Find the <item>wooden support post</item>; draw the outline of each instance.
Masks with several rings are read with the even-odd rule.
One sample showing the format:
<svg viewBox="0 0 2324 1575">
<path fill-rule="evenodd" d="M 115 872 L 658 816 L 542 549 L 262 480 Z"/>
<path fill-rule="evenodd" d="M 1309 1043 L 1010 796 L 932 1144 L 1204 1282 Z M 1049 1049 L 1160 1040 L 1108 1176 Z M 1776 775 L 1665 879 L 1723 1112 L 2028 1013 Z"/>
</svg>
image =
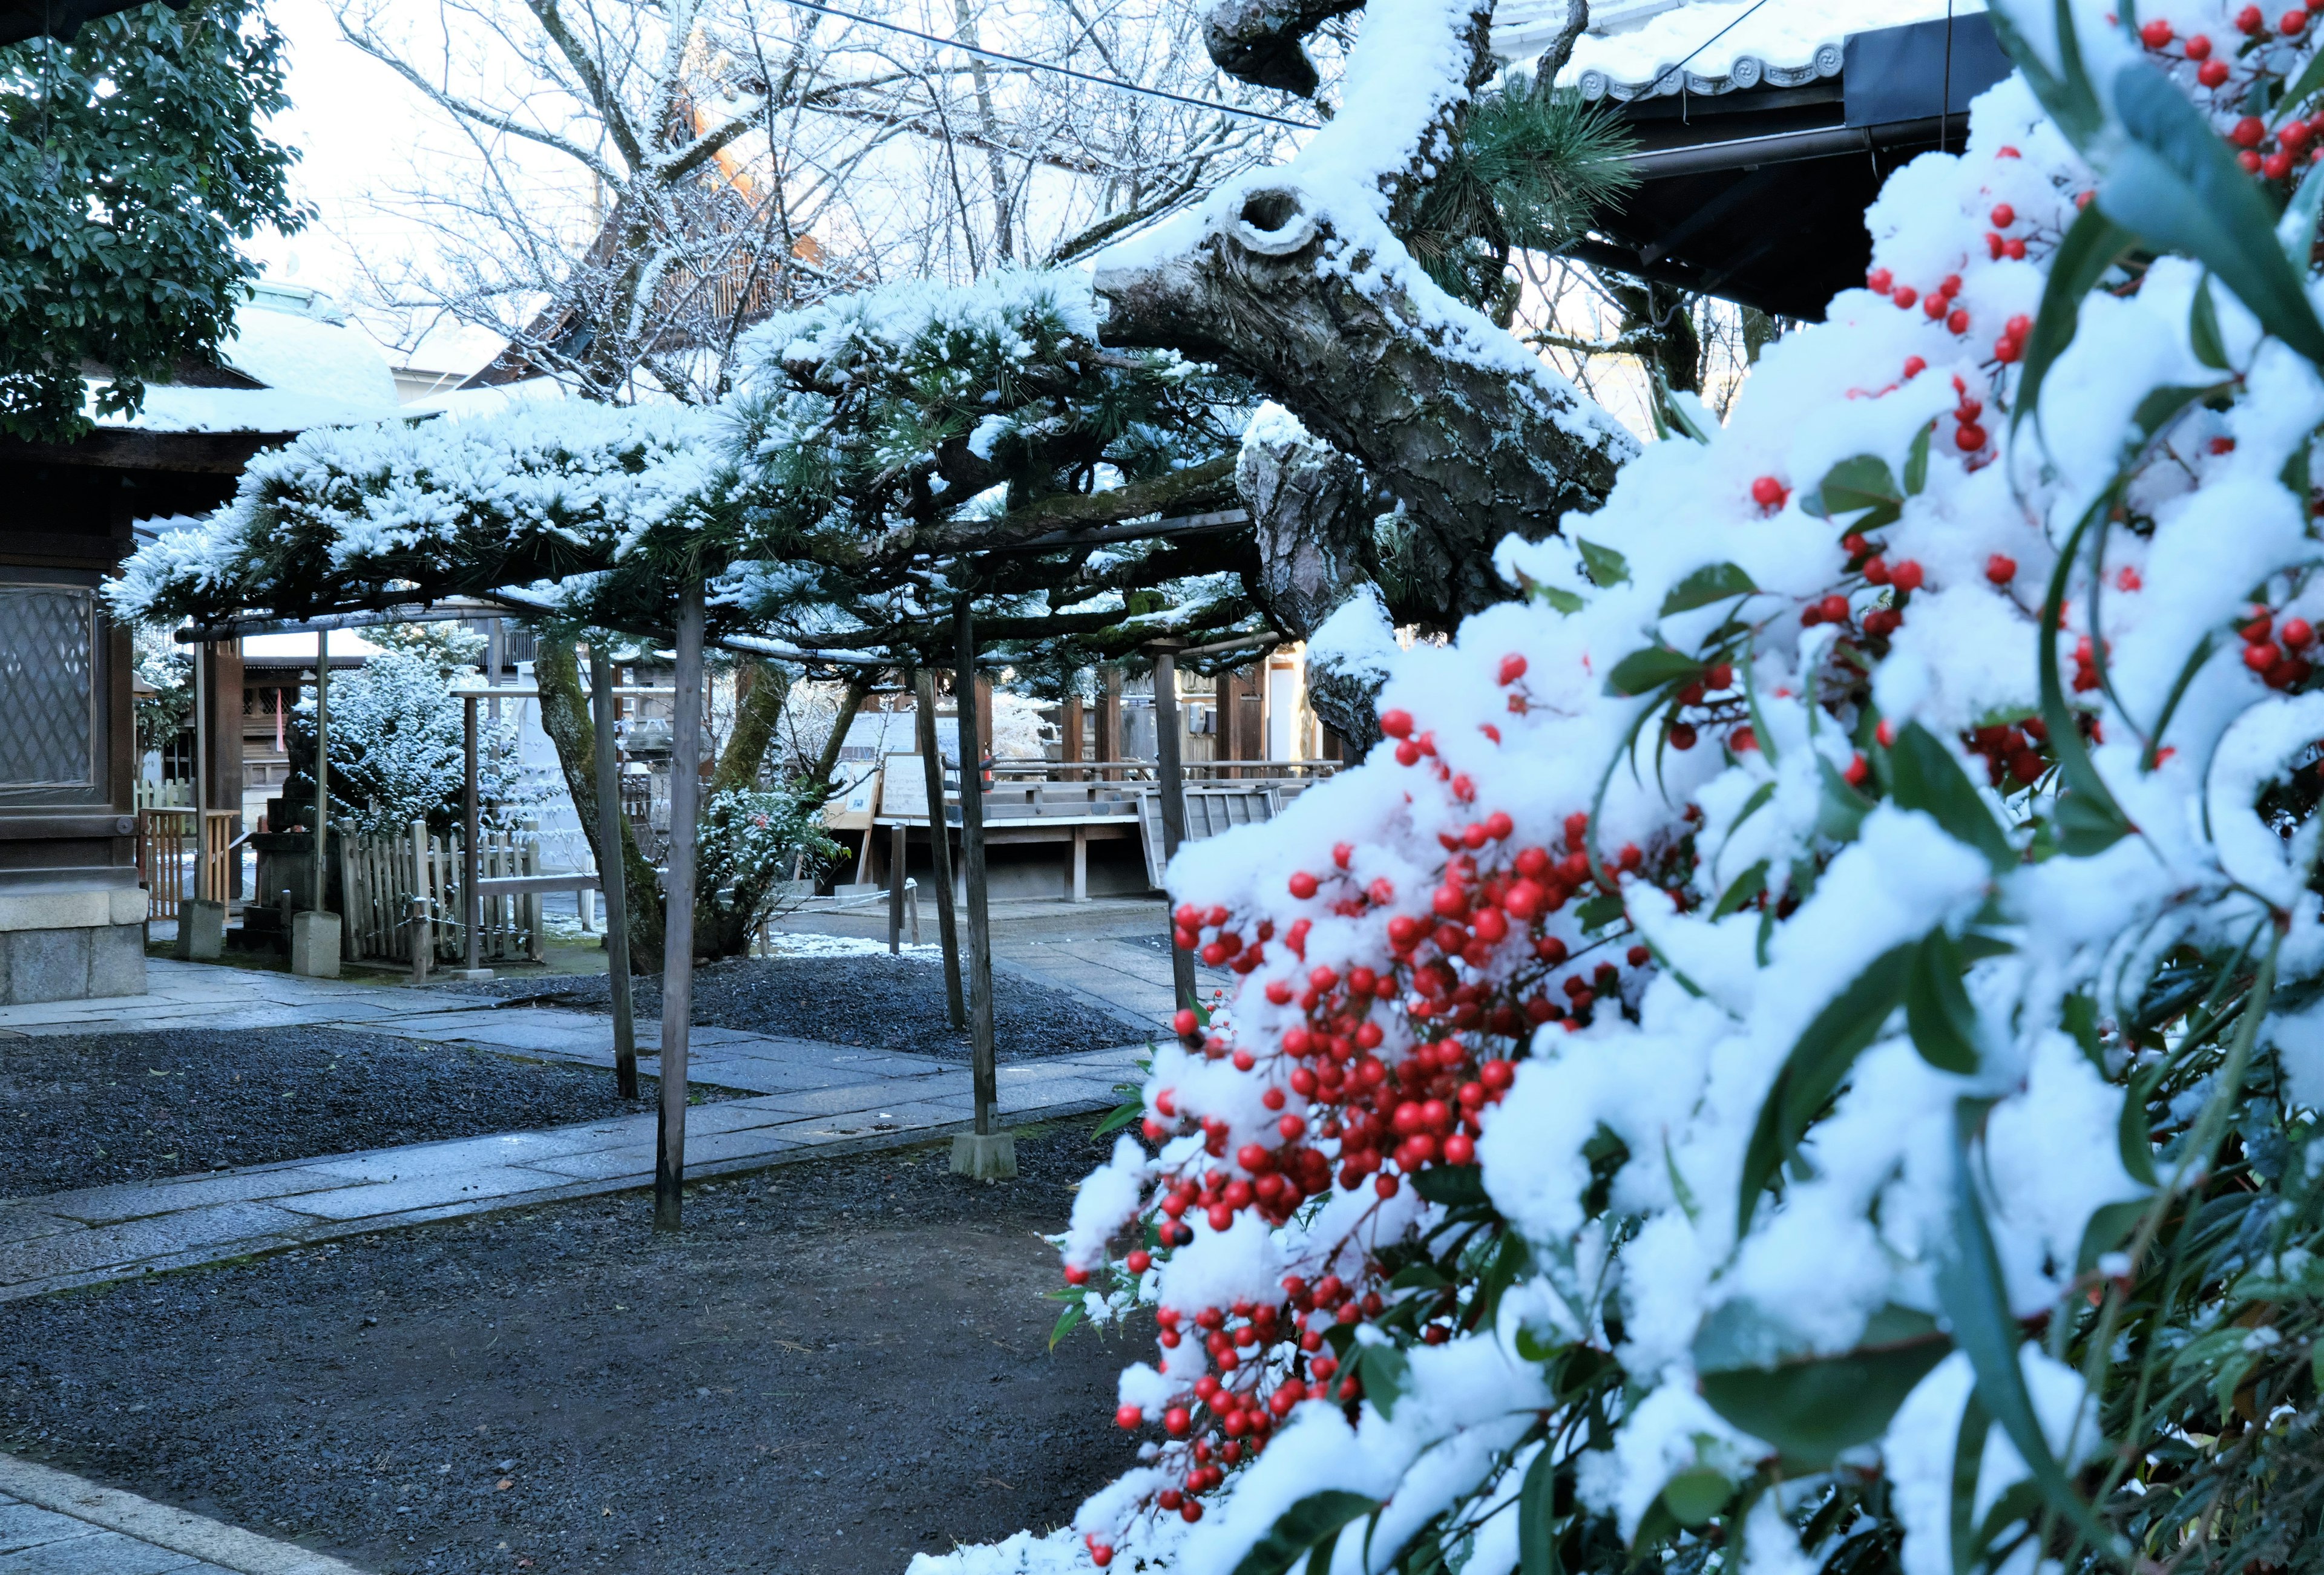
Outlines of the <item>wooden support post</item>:
<svg viewBox="0 0 2324 1575">
<path fill-rule="evenodd" d="M 1100 668 L 1101 687 L 1094 748 L 1096 759 L 1104 762 L 1123 760 L 1122 712 L 1123 674 L 1119 664 L 1104 664 Z M 1099 773 L 1103 779 L 1117 780 L 1121 777 L 1119 769 L 1106 769 Z"/>
<path fill-rule="evenodd" d="M 625 851 L 615 736 L 618 703 L 614 695 L 613 664 L 602 640 L 591 640 L 591 675 L 595 766 L 598 804 L 599 875 L 605 912 L 605 940 L 613 1022 L 613 1045 L 618 1094 L 624 1099 L 637 1099 L 639 1089 L 631 972 Z"/>
<path fill-rule="evenodd" d="M 964 594 L 955 607 L 962 794 L 963 851 L 966 874 L 970 946 L 970 1009 L 975 1135 L 991 1135 L 992 1109 L 998 1099 L 994 1062 L 991 957 L 981 762 L 983 741 L 980 737 L 975 636 L 971 599 Z"/>
<path fill-rule="evenodd" d="M 982 762 L 997 752 L 992 680 L 989 674 L 978 672 L 973 686 L 975 706 L 975 736 L 978 741 L 979 778 L 982 790 L 989 792 L 994 783 L 982 769 Z"/>
<path fill-rule="evenodd" d="M 1067 886 L 1068 900 L 1076 904 L 1087 902 L 1087 825 L 1077 825 L 1071 828 L 1072 840 Z"/>
<path fill-rule="evenodd" d="M 890 887 L 889 945 L 891 955 L 899 953 L 906 889 L 907 828 L 899 823 L 891 827 L 890 847 Z"/>
<path fill-rule="evenodd" d="M 482 971 L 481 931 L 482 904 L 477 884 L 480 878 L 480 811 L 478 780 L 478 701 L 472 695 L 464 699 L 464 764 L 462 916 L 465 931 L 465 970 L 472 977 Z"/>
<path fill-rule="evenodd" d="M 1063 780 L 1071 781 L 1082 780 L 1083 773 L 1074 767 L 1083 759 L 1084 714 L 1084 703 L 1078 693 L 1068 695 L 1063 704 L 1061 724 L 1062 744 L 1061 758 L 1068 769 L 1059 773 Z"/>
<path fill-rule="evenodd" d="M 955 1030 L 967 1025 L 953 886 L 949 831 L 945 810 L 943 774 L 935 715 L 936 698 L 933 674 L 924 667 L 915 675 L 916 732 L 926 777 L 935 889 L 937 896 L 940 940 L 944 956 L 949 1023 Z"/>
<path fill-rule="evenodd" d="M 660 1058 L 660 1111 L 653 1224 L 658 1230 L 675 1231 L 681 1226 L 687 1100 L 687 1070 L 693 967 L 696 845 L 701 781 L 703 700 L 704 588 L 697 583 L 682 592 L 678 615 L 668 869 L 665 883 L 666 918 Z"/>
<path fill-rule="evenodd" d="M 1180 642 L 1161 642 L 1148 647 L 1154 659 L 1153 675 L 1157 747 L 1157 771 L 1166 864 L 1175 855 L 1183 841 L 1185 823 L 1179 716 L 1176 690 L 1176 651 Z M 1196 988 L 1194 953 L 1173 944 L 1171 953 L 1176 1005 L 1182 1009 L 1195 1005 Z"/>
<path fill-rule="evenodd" d="M 327 910 L 328 759 L 328 729 L 327 699 L 329 661 L 327 650 L 328 631 L 325 629 L 317 631 L 316 802 L 312 896 L 312 911 L 322 912 Z"/>
<path fill-rule="evenodd" d="M 910 944 L 917 948 L 922 944 L 918 897 L 918 880 L 914 878 L 904 881 L 905 907 Z"/>
<path fill-rule="evenodd" d="M 432 929 L 427 897 L 414 895 L 408 903 L 410 941 L 411 945 L 411 962 L 410 981 L 414 985 L 426 983 L 432 950 Z"/>
</svg>

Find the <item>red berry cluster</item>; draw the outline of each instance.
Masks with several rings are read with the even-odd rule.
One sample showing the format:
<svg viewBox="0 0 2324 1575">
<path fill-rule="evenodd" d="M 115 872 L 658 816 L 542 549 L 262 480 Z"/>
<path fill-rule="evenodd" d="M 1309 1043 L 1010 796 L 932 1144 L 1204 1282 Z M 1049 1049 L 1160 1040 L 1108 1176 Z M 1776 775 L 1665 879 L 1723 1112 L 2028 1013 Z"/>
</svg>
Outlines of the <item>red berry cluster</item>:
<svg viewBox="0 0 2324 1575">
<path fill-rule="evenodd" d="M 2292 688 L 2314 670 L 2305 654 L 2315 645 L 2316 630 L 2303 618 L 2292 617 L 2277 623 L 2269 609 L 2255 605 L 2251 618 L 2239 630 L 2245 642 L 2244 663 L 2250 670 L 2260 675 L 2270 687 L 2281 690 Z"/>
<path fill-rule="evenodd" d="M 2324 114 L 2304 121 L 2294 117 L 2271 131 L 2260 115 L 2246 115 L 2228 131 L 2227 137 L 2243 169 L 2273 182 L 2285 180 L 2303 160 L 2311 163 L 2324 159 L 2324 146 L 2318 145 L 2319 134 L 2324 134 Z M 2196 65 L 2195 78 L 2203 88 L 2216 91 L 2228 86 L 2235 73 L 2228 60 L 2218 52 L 2209 36 L 2196 32 L 2179 41 L 2170 22 L 2155 18 L 2142 24 L 2138 34 L 2146 50 L 2168 56 L 2177 41 L 2177 58 Z M 2310 31 L 2311 14 L 2324 10 L 2324 0 L 2306 0 L 2303 5 L 2283 11 L 2273 24 L 2273 34 L 2285 40 L 2301 38 Z M 2251 41 L 2241 48 L 2246 55 L 2265 43 L 2272 27 L 2258 5 L 2246 5 L 2234 17 L 2234 25 Z"/>
<path fill-rule="evenodd" d="M 2014 725 L 2003 724 L 1977 728 L 1969 736 L 1969 748 L 1986 760 L 1990 784 L 1998 788 L 2006 781 L 2027 787 L 2039 780 L 2051 764 L 2041 750 L 2047 741 L 2047 729 L 2039 718 L 2029 717 Z"/>
<path fill-rule="evenodd" d="M 1707 667 L 1702 677 L 1682 687 L 1676 696 L 1678 706 L 1684 710 L 1708 710 L 1704 719 L 1719 721 L 1738 708 L 1732 703 L 1711 703 L 1710 696 L 1732 691 L 1735 684 L 1733 665 L 1722 660 Z M 1692 750 L 1699 740 L 1698 727 L 1694 722 L 1676 718 L 1668 725 L 1665 735 L 1672 748 L 1681 751 Z"/>
<path fill-rule="evenodd" d="M 1947 273 L 1935 288 L 1923 295 L 1911 284 L 1897 282 L 1889 268 L 1875 268 L 1867 277 L 1867 286 L 1877 293 L 1886 294 L 1898 309 L 1909 309 L 1917 302 L 1930 321 L 1941 322 L 1953 335 L 1966 335 L 1971 325 L 1970 313 L 1954 304 L 1963 284 L 1959 273 Z"/>
<path fill-rule="evenodd" d="M 2027 255 L 2027 242 L 2024 235 L 2012 236 L 2004 234 L 2016 226 L 2018 216 L 2013 206 L 2005 202 L 1995 205 L 1987 216 L 1993 227 L 1987 232 L 1986 238 L 1989 258 L 1997 261 L 2003 259 L 2022 260 Z"/>
</svg>

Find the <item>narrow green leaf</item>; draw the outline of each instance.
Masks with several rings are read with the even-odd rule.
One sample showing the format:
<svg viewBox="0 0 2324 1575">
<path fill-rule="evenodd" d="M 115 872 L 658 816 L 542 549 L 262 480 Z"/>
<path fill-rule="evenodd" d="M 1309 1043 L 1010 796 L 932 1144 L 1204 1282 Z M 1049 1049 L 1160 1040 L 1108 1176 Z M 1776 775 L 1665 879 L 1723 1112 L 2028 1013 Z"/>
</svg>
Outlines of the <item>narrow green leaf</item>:
<svg viewBox="0 0 2324 1575">
<path fill-rule="evenodd" d="M 1283 1513 L 1267 1534 L 1248 1552 L 1234 1568 L 1234 1575 L 1286 1575 L 1299 1559 L 1356 1519 L 1375 1510 L 1379 1503 L 1365 1495 L 1340 1490 L 1323 1490 L 1302 1497 Z"/>
<path fill-rule="evenodd" d="M 1730 883 L 1720 898 L 1710 917 L 1715 921 L 1737 911 L 1756 898 L 1766 888 L 1767 861 L 1761 860 L 1752 865 Z"/>
<path fill-rule="evenodd" d="M 1909 448 L 1904 475 L 1904 484 L 1907 495 L 1917 495 L 1925 488 L 1934 424 L 1921 428 Z"/>
<path fill-rule="evenodd" d="M 2201 364 L 2215 370 L 2228 370 L 2228 363 L 2215 304 L 2211 295 L 2209 276 L 2207 272 L 2199 281 L 2194 295 L 2190 321 L 2190 344 L 2195 355 Z"/>
<path fill-rule="evenodd" d="M 2310 57 L 2299 74 L 2287 84 L 2276 107 L 2286 119 L 2300 111 L 2310 98 L 2324 88 L 2324 52 Z"/>
<path fill-rule="evenodd" d="M 1575 909 L 1575 917 L 1585 931 L 1596 931 L 1618 921 L 1624 916 L 1625 910 L 1621 898 L 1612 894 L 1602 893 L 1581 903 Z"/>
<path fill-rule="evenodd" d="M 1145 1106 L 1142 1096 L 1125 1101 L 1112 1109 L 1093 1130 L 1093 1137 L 1102 1138 L 1137 1122 L 1144 1115 Z"/>
<path fill-rule="evenodd" d="M 2095 1070 L 2103 1077 L 2108 1075 L 2098 1031 L 2097 1002 L 2089 994 L 2078 992 L 2066 998 L 2061 1007 L 2061 1023 Z"/>
<path fill-rule="evenodd" d="M 1053 1352 L 1060 1341 L 1083 1320 L 1084 1313 L 1083 1302 L 1077 1298 L 1061 1313 L 1048 1338 L 1048 1349 Z"/>
<path fill-rule="evenodd" d="M 1902 808 L 1922 810 L 1932 815 L 1947 834 L 1983 853 L 1997 874 L 2016 865 L 2018 857 L 1989 808 L 1955 758 L 1927 728 L 1916 722 L 1907 724 L 1888 751 L 1894 801 Z"/>
<path fill-rule="evenodd" d="M 1974 1074 L 1981 1062 L 1979 1025 L 1960 978 L 1966 964 L 1953 942 L 1941 925 L 1925 936 L 1914 952 L 1904 996 L 1908 1027 L 1916 1049 L 1924 1060 L 1941 1070 L 1964 1075 Z"/>
<path fill-rule="evenodd" d="M 1910 961 L 1918 943 L 1906 943 L 1885 952 L 1813 1018 L 1794 1045 L 1765 1101 L 1748 1147 L 1740 1193 L 1738 1236 L 1747 1233 L 1760 1194 L 1772 1184 L 1820 1108 L 1845 1079 L 1857 1055 L 1872 1042 L 1904 996 Z"/>
<path fill-rule="evenodd" d="M 1950 1497 L 1950 1542 L 1955 1575 L 1969 1575 L 1977 1567 L 1982 1544 L 1978 1541 L 1975 1504 L 1990 1418 L 1973 1393 L 1966 1401 L 1956 1435 Z"/>
<path fill-rule="evenodd" d="M 2064 45 L 2062 69 L 2055 73 L 2018 30 L 2006 8 L 1995 7 L 1987 14 L 1995 34 L 2043 106 L 2078 150 L 2087 150 L 2104 124 L 2104 116 L 2081 63 L 2066 0 L 2056 0 L 2056 24 Z"/>
<path fill-rule="evenodd" d="M 1545 602 L 1560 613 L 1569 615 L 1582 611 L 1586 604 L 1582 597 L 1572 591 L 1545 584 L 1536 584 L 1533 588 L 1534 594 Z"/>
<path fill-rule="evenodd" d="M 1630 653 L 1617 663 L 1606 679 L 1606 693 L 1618 696 L 1635 696 L 1648 694 L 1665 685 L 1692 679 L 1702 672 L 1703 664 L 1695 658 L 1666 647 L 1653 646 Z"/>
<path fill-rule="evenodd" d="M 2131 141 L 2112 157 L 2094 205 L 2158 249 L 2185 253 L 2205 264 L 2273 334 L 2310 362 L 2324 362 L 2324 329 L 2302 288 L 2303 270 L 2294 270 L 2274 235 L 2275 216 L 2258 185 L 2249 178 L 2208 119 L 2162 70 L 2142 60 L 2120 67 L 2112 82 L 2116 121 Z"/>
<path fill-rule="evenodd" d="M 1816 831 L 1835 843 L 1853 842 L 1858 834 L 1862 821 L 1875 806 L 1874 801 L 1851 786 L 1829 760 L 1819 753 L 1817 757 L 1821 790 Z"/>
<path fill-rule="evenodd" d="M 1953 1229 L 1937 1274 L 1937 1289 L 1955 1343 L 1970 1358 L 1978 1397 L 2016 1449 L 2044 1502 L 2080 1534 L 2110 1558 L 2118 1554 L 2119 1542 L 2076 1492 L 2039 1424 L 2019 1363 L 2020 1333 L 2007 1305 L 2006 1287 L 1976 1183 L 1973 1136 L 1987 1103 L 1964 1099 L 1956 1116 L 1960 1133 L 1955 1164 Z"/>
<path fill-rule="evenodd" d="M 1779 1448 L 1788 1463 L 1821 1469 L 1843 1451 L 1879 1437 L 1913 1388 L 1950 1350 L 1950 1342 L 1928 1315 L 1892 1305 L 1876 1314 L 1857 1349 L 1834 1356 L 1805 1356 L 1764 1366 L 1702 1369 L 1698 1384 L 1704 1400 L 1729 1423 Z M 1703 1351 L 1698 1340 L 1698 1366 Z"/>
<path fill-rule="evenodd" d="M 2134 235 L 2107 217 L 2095 202 L 2083 208 L 2068 229 L 2053 255 L 2035 321 L 2024 349 L 2020 386 L 2012 414 L 2012 429 L 2038 406 L 2038 396 L 2048 370 L 2076 336 L 2080 302 L 2135 240 Z"/>
<path fill-rule="evenodd" d="M 1408 1386 L 1409 1364 L 1403 1351 L 1392 1343 L 1368 1344 L 1360 1348 L 1359 1372 L 1364 1396 L 1386 1419 L 1392 1419 L 1394 1405 Z"/>
<path fill-rule="evenodd" d="M 1665 617 L 1732 597 L 1754 594 L 1757 588 L 1748 574 L 1733 563 L 1720 563 L 1695 569 L 1668 593 L 1661 608 L 1661 615 Z"/>
<path fill-rule="evenodd" d="M 1665 1484 L 1661 1498 L 1681 1527 L 1699 1527 L 1712 1520 L 1733 1495 L 1733 1486 L 1722 1473 L 1713 1469 L 1698 1467 L 1678 1473 Z"/>
<path fill-rule="evenodd" d="M 2134 1076 L 2125 1092 L 2117 1130 L 2118 1147 L 2124 1168 L 2135 1181 L 2151 1187 L 2160 1184 L 2153 1161 L 2153 1146 L 2149 1126 L 2148 1104 L 2168 1064 L 2160 1062 Z"/>
<path fill-rule="evenodd" d="M 1573 539 L 1581 557 L 1594 584 L 1601 587 L 1609 587 L 1628 581 L 1629 576 L 1626 558 L 1618 551 L 1577 537 Z"/>
<path fill-rule="evenodd" d="M 1518 1495 L 1518 1575 L 1563 1575 L 1557 1552 L 1554 1451 L 1545 1445 L 1538 1451 L 1525 1475 Z"/>
<path fill-rule="evenodd" d="M 2077 1255 L 2076 1274 L 2088 1275 L 2095 1270 L 2098 1258 L 2119 1247 L 2139 1222 L 2153 1200 L 2144 1198 L 2109 1202 L 2094 1211 L 2086 1223 Z"/>
</svg>

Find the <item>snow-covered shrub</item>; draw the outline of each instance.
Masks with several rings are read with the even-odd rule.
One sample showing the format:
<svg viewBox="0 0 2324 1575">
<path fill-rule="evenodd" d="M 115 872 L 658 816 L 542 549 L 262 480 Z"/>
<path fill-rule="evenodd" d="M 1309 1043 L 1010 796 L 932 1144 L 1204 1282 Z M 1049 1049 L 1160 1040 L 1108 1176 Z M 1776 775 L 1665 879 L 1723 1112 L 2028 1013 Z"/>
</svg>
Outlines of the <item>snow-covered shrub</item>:
<svg viewBox="0 0 2324 1575">
<path fill-rule="evenodd" d="M 739 952 L 757 923 L 775 907 L 779 884 L 793 879 L 797 869 L 811 880 L 844 852 L 822 829 L 820 797 L 805 791 L 808 784 L 788 778 L 777 788 L 728 790 L 711 797 L 701 808 L 697 832 L 698 931 L 724 948 L 706 953 L 715 956 Z"/>
<path fill-rule="evenodd" d="M 1271 822 L 1187 847 L 1171 868 L 1179 942 L 1240 976 L 1231 999 L 1160 1053 L 1111 1164 L 1083 1184 L 1062 1248 L 1067 1279 L 1119 1317 L 1130 1294 L 1153 1312 L 1158 1352 L 1120 1376 L 1119 1422 L 1155 1432 L 1139 1467 L 1085 1503 L 1072 1529 L 914 1568 L 1165 1567 L 1195 1572 L 1895 1570 L 2314 1567 L 2324 1474 L 2324 935 L 2315 877 L 2324 694 L 2311 668 L 2324 603 L 2311 464 L 2324 405 L 2312 260 L 2324 179 L 2305 179 L 2324 120 L 2306 15 L 2181 0 L 2146 9 L 2018 0 L 1994 14 L 2023 69 L 1975 105 L 1965 153 L 1914 159 L 1870 209 L 1871 276 L 1765 355 L 1725 425 L 1659 443 L 1627 466 L 1604 510 L 1500 560 L 1526 598 L 1470 619 L 1453 644 L 1392 656 L 1379 751 Z"/>
<path fill-rule="evenodd" d="M 371 658 L 360 670 L 334 677 L 329 695 L 330 793 L 334 817 L 350 819 L 363 836 L 387 836 L 405 833 L 414 820 L 425 820 L 437 834 L 448 832 L 461 818 L 465 790 L 464 705 L 451 695 L 446 671 L 425 652 L 389 649 Z M 480 716 L 478 723 L 478 781 L 480 810 L 488 820 L 501 824 L 538 796 L 525 781 L 513 720 L 494 723 Z M 311 689 L 292 714 L 290 745 L 295 779 L 285 792 L 313 799 L 314 705 Z"/>
</svg>

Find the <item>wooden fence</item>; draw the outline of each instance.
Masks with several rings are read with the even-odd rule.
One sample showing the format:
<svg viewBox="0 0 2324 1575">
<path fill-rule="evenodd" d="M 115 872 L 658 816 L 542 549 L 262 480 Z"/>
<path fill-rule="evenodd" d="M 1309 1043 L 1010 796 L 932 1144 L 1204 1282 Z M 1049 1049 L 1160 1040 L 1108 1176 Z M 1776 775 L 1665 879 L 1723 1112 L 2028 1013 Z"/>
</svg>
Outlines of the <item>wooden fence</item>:
<svg viewBox="0 0 2324 1575">
<path fill-rule="evenodd" d="M 463 961 L 467 953 L 461 888 L 464 844 L 457 830 L 444 837 L 430 836 L 423 821 L 395 836 L 362 837 L 344 821 L 340 824 L 343 944 L 348 957 L 410 962 L 411 953 L 410 907 L 414 896 L 428 899 L 437 962 Z M 486 895 L 480 903 L 481 958 L 488 962 L 542 958 L 541 899 L 538 894 Z M 487 831 L 479 847 L 479 880 L 540 875 L 539 839 L 528 831 Z"/>
<path fill-rule="evenodd" d="M 210 810 L 202 813 L 204 836 L 198 861 L 195 843 L 196 811 L 190 808 L 146 807 L 138 812 L 137 860 L 141 880 L 148 889 L 151 918 L 177 919 L 189 892 L 189 876 L 198 861 L 201 875 L 193 895 L 221 904 L 238 898 L 241 855 L 233 849 L 239 811 Z"/>
</svg>

